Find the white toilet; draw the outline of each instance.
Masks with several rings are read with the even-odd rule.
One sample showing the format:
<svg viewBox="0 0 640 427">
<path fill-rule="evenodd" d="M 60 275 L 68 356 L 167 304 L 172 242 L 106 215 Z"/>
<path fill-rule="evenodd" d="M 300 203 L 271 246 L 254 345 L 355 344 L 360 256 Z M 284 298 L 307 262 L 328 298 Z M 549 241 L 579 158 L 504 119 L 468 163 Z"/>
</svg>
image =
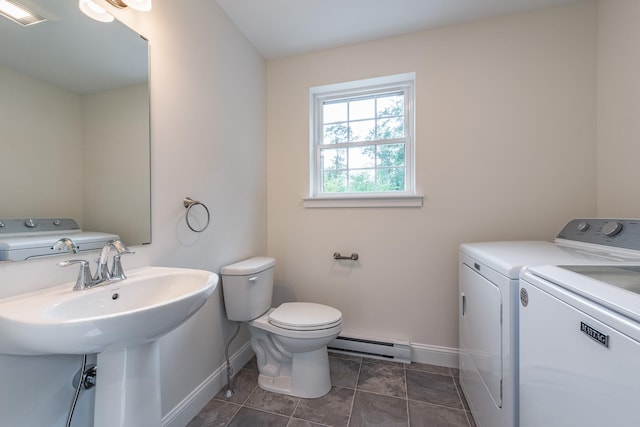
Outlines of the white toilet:
<svg viewBox="0 0 640 427">
<path fill-rule="evenodd" d="M 225 305 L 228 319 L 234 321 L 249 322 L 250 344 L 256 355 L 259 372 L 259 385 L 263 390 L 304 398 L 315 398 L 323 396 L 330 391 L 331 385 L 328 356 L 326 345 L 337 337 L 341 330 L 342 316 L 339 310 L 325 305 L 300 302 L 285 303 L 276 308 L 271 308 L 273 284 L 273 270 L 275 263 L 274 258 L 256 257 L 223 267 L 221 273 Z"/>
</svg>

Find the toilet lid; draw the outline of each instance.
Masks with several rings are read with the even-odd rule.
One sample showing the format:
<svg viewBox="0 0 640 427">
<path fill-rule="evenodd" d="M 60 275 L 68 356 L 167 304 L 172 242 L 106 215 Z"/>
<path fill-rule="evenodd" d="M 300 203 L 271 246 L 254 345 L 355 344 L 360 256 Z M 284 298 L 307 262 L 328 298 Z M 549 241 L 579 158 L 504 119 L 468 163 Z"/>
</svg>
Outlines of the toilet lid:
<svg viewBox="0 0 640 427">
<path fill-rule="evenodd" d="M 288 329 L 307 330 L 328 328 L 340 323 L 342 318 L 341 312 L 335 308 L 320 304 L 299 302 L 292 303 L 284 303 L 274 310 L 269 315 L 269 321 L 276 326 Z"/>
</svg>

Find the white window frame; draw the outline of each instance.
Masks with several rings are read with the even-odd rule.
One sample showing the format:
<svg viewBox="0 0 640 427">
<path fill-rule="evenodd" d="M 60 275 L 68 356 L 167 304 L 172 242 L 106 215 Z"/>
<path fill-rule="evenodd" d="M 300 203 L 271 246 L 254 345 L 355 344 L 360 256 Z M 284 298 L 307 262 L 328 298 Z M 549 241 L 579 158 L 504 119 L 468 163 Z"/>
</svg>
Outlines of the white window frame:
<svg viewBox="0 0 640 427">
<path fill-rule="evenodd" d="M 309 99 L 310 159 L 309 157 L 310 183 L 309 197 L 304 199 L 304 207 L 310 208 L 321 207 L 421 207 L 423 197 L 416 194 L 415 179 L 415 73 L 406 73 L 397 75 L 368 79 L 311 88 Z M 401 91 L 405 93 L 405 191 L 371 192 L 322 193 L 322 188 L 320 150 L 323 140 L 323 102 L 327 100 L 363 96 L 391 91 Z"/>
</svg>

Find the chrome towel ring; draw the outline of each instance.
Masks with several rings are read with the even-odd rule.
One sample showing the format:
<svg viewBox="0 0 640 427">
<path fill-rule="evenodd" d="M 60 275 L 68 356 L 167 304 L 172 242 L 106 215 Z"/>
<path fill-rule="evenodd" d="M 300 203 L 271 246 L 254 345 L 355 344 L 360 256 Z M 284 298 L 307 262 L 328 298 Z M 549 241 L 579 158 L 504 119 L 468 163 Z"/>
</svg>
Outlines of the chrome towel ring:
<svg viewBox="0 0 640 427">
<path fill-rule="evenodd" d="M 185 218 L 187 226 L 193 231 L 198 233 L 204 231 L 208 226 L 210 222 L 210 213 L 207 207 L 202 202 L 194 200 L 187 196 L 183 201 L 183 205 L 187 210 L 185 214 Z M 200 228 L 196 228 L 191 224 L 189 216 L 191 209 L 196 206 L 200 206 L 205 209 L 206 215 L 206 222 L 204 226 Z"/>
</svg>

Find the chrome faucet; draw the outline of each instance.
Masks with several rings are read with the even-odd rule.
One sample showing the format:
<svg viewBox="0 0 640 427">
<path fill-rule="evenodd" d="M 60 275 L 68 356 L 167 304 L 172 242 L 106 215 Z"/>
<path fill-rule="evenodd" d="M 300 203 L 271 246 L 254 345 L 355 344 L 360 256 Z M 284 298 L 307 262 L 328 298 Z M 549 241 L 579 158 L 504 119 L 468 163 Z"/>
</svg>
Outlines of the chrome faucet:
<svg viewBox="0 0 640 427">
<path fill-rule="evenodd" d="M 76 254 L 78 253 L 78 249 L 76 245 L 71 238 L 64 237 L 62 238 L 61 238 L 52 246 L 52 250 L 61 250 L 62 248 L 66 248 L 69 253 Z"/>
<path fill-rule="evenodd" d="M 101 282 L 105 280 L 122 280 L 127 279 L 121 264 L 121 255 L 131 254 L 136 253 L 128 249 L 126 245 L 119 240 L 115 240 L 111 240 L 105 243 L 101 251 L 95 276 L 93 278 L 94 281 Z M 117 253 L 113 258 L 113 262 L 111 270 L 108 269 L 107 263 L 109 254 L 112 249 Z"/>
<path fill-rule="evenodd" d="M 115 281 L 127 279 L 121 263 L 121 255 L 134 254 L 135 252 L 130 250 L 126 245 L 119 240 L 112 240 L 105 243 L 97 260 L 97 269 L 95 275 L 91 276 L 91 270 L 88 261 L 79 259 L 62 261 L 57 264 L 64 267 L 74 264 L 80 264 L 80 270 L 73 290 L 84 290 Z M 113 263 L 110 271 L 107 265 L 108 255 L 112 249 L 117 253 L 113 257 Z"/>
</svg>

